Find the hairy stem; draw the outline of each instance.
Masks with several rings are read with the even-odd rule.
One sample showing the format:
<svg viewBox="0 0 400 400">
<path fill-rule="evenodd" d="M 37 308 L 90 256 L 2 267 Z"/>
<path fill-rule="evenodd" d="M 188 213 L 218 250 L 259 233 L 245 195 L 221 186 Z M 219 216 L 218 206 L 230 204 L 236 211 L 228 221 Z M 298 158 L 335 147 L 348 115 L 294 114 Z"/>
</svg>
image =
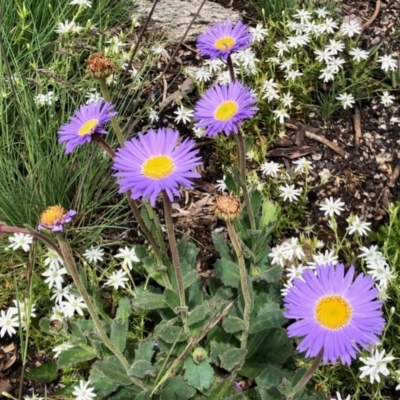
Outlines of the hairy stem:
<svg viewBox="0 0 400 400">
<path fill-rule="evenodd" d="M 248 276 L 247 271 L 245 266 L 245 262 L 242 250 L 234 227 L 230 221 L 226 221 L 229 236 L 233 247 L 237 257 L 240 275 L 240 280 L 242 292 L 243 293 L 244 305 L 243 319 L 245 326 L 240 340 L 241 344 L 241 349 L 247 349 L 247 345 L 250 323 L 250 316 L 251 312 L 252 304 L 248 282 Z"/>
<path fill-rule="evenodd" d="M 130 366 L 128 362 L 120 350 L 116 347 L 114 345 L 108 337 L 99 318 L 96 310 L 85 287 L 84 286 L 77 269 L 71 250 L 68 243 L 64 237 L 60 232 L 57 237 L 61 252 L 70 274 L 79 293 L 86 305 L 91 318 L 95 326 L 97 332 L 103 343 L 119 360 L 124 369 L 128 370 Z M 136 378 L 131 376 L 130 378 L 133 383 L 143 389 L 146 389 L 146 385 L 143 382 Z"/>
</svg>

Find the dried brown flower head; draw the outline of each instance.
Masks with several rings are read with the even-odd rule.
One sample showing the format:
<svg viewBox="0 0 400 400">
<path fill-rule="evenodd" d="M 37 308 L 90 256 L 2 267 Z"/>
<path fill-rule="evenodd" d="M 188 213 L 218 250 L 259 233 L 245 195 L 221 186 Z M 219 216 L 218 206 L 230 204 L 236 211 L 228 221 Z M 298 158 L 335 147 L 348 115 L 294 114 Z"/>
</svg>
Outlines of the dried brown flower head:
<svg viewBox="0 0 400 400">
<path fill-rule="evenodd" d="M 240 215 L 241 209 L 241 205 L 239 200 L 235 197 L 231 195 L 225 195 L 223 196 L 217 196 L 216 200 L 215 211 L 217 217 L 223 220 L 227 221 L 231 221 L 236 219 Z"/>
<path fill-rule="evenodd" d="M 93 54 L 86 60 L 87 66 L 87 70 L 89 74 L 93 77 L 98 79 L 102 78 L 106 78 L 110 76 L 115 70 L 115 65 L 112 60 L 106 57 L 102 53 L 98 52 Z"/>
</svg>

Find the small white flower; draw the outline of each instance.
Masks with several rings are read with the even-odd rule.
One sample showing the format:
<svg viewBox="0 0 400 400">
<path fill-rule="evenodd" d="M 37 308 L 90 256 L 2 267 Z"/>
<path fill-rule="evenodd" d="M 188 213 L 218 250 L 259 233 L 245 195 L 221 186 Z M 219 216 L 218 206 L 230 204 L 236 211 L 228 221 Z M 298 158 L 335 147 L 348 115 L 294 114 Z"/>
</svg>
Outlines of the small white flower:
<svg viewBox="0 0 400 400">
<path fill-rule="evenodd" d="M 379 251 L 378 250 L 378 246 L 374 245 L 369 246 L 371 247 L 360 247 L 360 249 L 359 249 L 361 253 L 358 256 L 358 258 L 364 258 L 367 260 L 372 257 L 375 258 L 376 255 L 378 254 L 383 257 L 382 253 Z"/>
<path fill-rule="evenodd" d="M 74 347 L 73 345 L 68 342 L 65 342 L 53 348 L 52 350 L 55 354 L 54 357 L 57 358 L 59 357 L 62 352 Z"/>
<path fill-rule="evenodd" d="M 222 193 L 226 191 L 227 191 L 227 186 L 225 182 L 226 175 L 223 175 L 223 178 L 221 180 L 217 180 L 216 182 L 217 184 L 215 186 L 218 192 Z"/>
<path fill-rule="evenodd" d="M 251 161 L 255 159 L 256 158 L 256 154 L 254 150 L 250 150 L 248 151 L 247 151 L 245 156 L 247 160 Z"/>
<path fill-rule="evenodd" d="M 332 18 L 326 18 L 324 22 L 323 23 L 319 25 L 321 33 L 334 33 L 335 29 L 338 29 L 339 25 L 335 22 L 334 22 Z"/>
<path fill-rule="evenodd" d="M 367 60 L 369 56 L 369 52 L 361 49 L 359 48 L 353 48 L 353 49 L 349 51 L 349 55 L 351 55 L 352 56 L 354 61 L 359 62 L 362 60 Z"/>
<path fill-rule="evenodd" d="M 14 233 L 14 235 L 8 238 L 11 243 L 8 247 L 9 248 L 15 250 L 22 248 L 23 251 L 28 252 L 30 248 L 31 243 L 32 245 L 33 238 L 31 235 L 22 233 Z"/>
<path fill-rule="evenodd" d="M 132 270 L 132 263 L 136 263 L 140 262 L 140 260 L 137 256 L 134 248 L 129 248 L 126 246 L 123 248 L 119 248 L 118 251 L 119 253 L 113 257 L 120 258 L 123 260 L 123 264 L 128 266 L 129 269 Z"/>
<path fill-rule="evenodd" d="M 395 71 L 398 67 L 398 61 L 394 59 L 391 55 L 384 55 L 378 58 L 378 62 L 382 63 L 381 64 L 381 69 L 386 72 L 390 70 L 391 71 Z"/>
<path fill-rule="evenodd" d="M 269 161 L 271 162 L 266 162 L 260 165 L 260 169 L 263 175 L 271 176 L 273 177 L 277 177 L 277 176 L 280 171 L 281 166 L 277 163 L 273 161 Z"/>
<path fill-rule="evenodd" d="M 295 63 L 295 61 L 291 58 L 287 60 L 283 62 L 282 61 L 279 67 L 280 70 L 287 70 L 291 68 Z"/>
<path fill-rule="evenodd" d="M 296 266 L 294 265 L 290 266 L 286 271 L 286 275 L 288 279 L 288 282 L 292 282 L 295 278 L 298 278 L 304 281 L 304 280 L 302 277 L 303 272 L 309 268 L 300 264 Z"/>
<path fill-rule="evenodd" d="M 275 119 L 278 119 L 279 121 L 279 123 L 283 124 L 285 119 L 286 118 L 290 118 L 289 114 L 287 113 L 285 109 L 277 109 L 279 110 L 274 110 L 273 112 L 275 115 Z"/>
<path fill-rule="evenodd" d="M 52 322 L 53 320 L 55 321 L 57 320 L 61 322 L 66 318 L 66 316 L 63 309 L 61 303 L 60 305 L 56 305 L 56 306 L 52 308 L 52 313 L 50 319 Z"/>
<path fill-rule="evenodd" d="M 18 317 L 12 309 L 13 308 L 9 308 L 6 313 L 4 310 L 0 310 L 0 337 L 5 337 L 3 336 L 7 333 L 10 337 L 11 336 L 16 333 L 16 329 L 19 325 Z"/>
<path fill-rule="evenodd" d="M 281 41 L 279 41 L 274 44 L 275 49 L 276 47 L 278 51 L 277 53 L 278 57 L 282 57 L 284 53 L 289 51 L 287 44 Z"/>
<path fill-rule="evenodd" d="M 199 139 L 203 138 L 204 137 L 205 129 L 206 128 L 198 127 L 195 126 L 193 129 L 194 136 Z"/>
<path fill-rule="evenodd" d="M 67 294 L 66 296 L 66 300 L 61 303 L 63 313 L 67 318 L 72 317 L 75 313 L 75 312 L 82 316 L 84 315 L 83 310 L 83 309 L 87 307 L 82 297 L 75 297 L 75 296 L 71 294 Z"/>
<path fill-rule="evenodd" d="M 320 74 L 319 79 L 323 79 L 324 83 L 325 82 L 333 81 L 334 79 L 334 73 L 331 68 L 332 67 L 328 66 L 327 67 L 319 71 L 322 73 Z"/>
<path fill-rule="evenodd" d="M 366 235 L 368 231 L 370 231 L 369 225 L 370 227 L 371 223 L 361 221 L 359 217 L 357 216 L 351 216 L 346 220 L 349 224 L 349 225 L 347 229 L 349 234 L 353 234 L 356 232 L 361 236 L 362 236 Z"/>
<path fill-rule="evenodd" d="M 299 239 L 295 237 L 291 237 L 289 241 L 285 241 L 281 246 L 282 246 L 282 251 L 284 259 L 291 261 L 295 255 L 297 259 L 301 260 L 305 255 L 305 254 L 301 245 L 298 241 Z"/>
<path fill-rule="evenodd" d="M 149 113 L 148 120 L 149 118 L 150 123 L 154 123 L 158 121 L 159 119 L 159 117 L 157 111 L 152 108 L 150 108 Z"/>
<path fill-rule="evenodd" d="M 53 91 L 49 91 L 45 94 L 38 94 L 34 99 L 35 103 L 40 107 L 45 105 L 49 106 L 55 103 L 58 99 L 57 95 L 56 97 Z"/>
<path fill-rule="evenodd" d="M 336 215 L 340 215 L 341 211 L 344 211 L 343 205 L 344 207 L 345 203 L 343 201 L 342 203 L 340 198 L 335 200 L 331 197 L 327 199 L 325 199 L 325 203 L 321 205 L 319 209 L 325 212 L 323 213 L 327 216 L 332 217 L 336 214 Z"/>
<path fill-rule="evenodd" d="M 326 250 L 325 253 L 318 252 L 316 255 L 313 255 L 313 260 L 315 261 L 308 263 L 309 267 L 315 268 L 316 265 L 322 265 L 329 264 L 336 265 L 338 262 L 338 258 L 335 254 L 333 250 L 329 251 L 330 250 Z"/>
<path fill-rule="evenodd" d="M 338 100 L 342 103 L 343 108 L 346 109 L 347 107 L 351 108 L 355 103 L 354 96 L 351 94 L 344 93 L 335 98 Z"/>
<path fill-rule="evenodd" d="M 381 99 L 381 103 L 386 107 L 392 105 L 395 99 L 395 96 L 391 95 L 390 95 L 388 91 L 384 91 L 382 94 Z"/>
<path fill-rule="evenodd" d="M 315 50 L 314 52 L 316 55 L 316 61 L 323 62 L 327 63 L 328 64 L 330 60 L 331 60 L 333 55 L 330 49 L 326 48 L 322 49 L 324 50 Z"/>
<path fill-rule="evenodd" d="M 154 54 L 164 56 L 164 57 L 169 58 L 169 55 L 166 49 L 162 46 L 152 46 L 150 49 Z"/>
<path fill-rule="evenodd" d="M 303 157 L 302 157 L 292 163 L 295 165 L 296 165 L 296 167 L 294 171 L 300 173 L 307 173 L 312 170 L 313 170 L 312 162 Z"/>
<path fill-rule="evenodd" d="M 184 107 L 185 106 L 179 106 L 178 108 L 174 113 L 176 116 L 174 120 L 177 124 L 180 122 L 186 124 L 191 121 L 189 120 L 192 118 L 193 118 L 194 111 Z"/>
<path fill-rule="evenodd" d="M 288 36 L 287 39 L 287 46 L 291 48 L 298 49 L 296 48 L 301 47 L 307 44 L 310 40 L 307 34 L 303 34 L 305 35 Z"/>
<path fill-rule="evenodd" d="M 57 269 L 61 267 L 64 263 L 63 261 L 57 253 L 56 251 L 50 248 L 49 248 L 46 254 L 47 256 L 44 260 L 44 265 L 47 266 L 52 269 L 52 268 Z"/>
<path fill-rule="evenodd" d="M 367 273 L 376 281 L 377 281 L 381 290 L 387 290 L 387 287 L 388 289 L 390 283 L 396 278 L 396 275 L 392 270 L 389 265 L 388 266 L 386 262 L 381 262 L 377 264 L 372 269 L 372 265 L 367 265 L 368 271 Z"/>
<path fill-rule="evenodd" d="M 270 57 L 266 60 L 269 62 L 273 64 L 279 64 L 281 61 L 279 57 Z"/>
<path fill-rule="evenodd" d="M 381 382 L 380 374 L 387 376 L 389 375 L 389 371 L 387 367 L 387 364 L 396 358 L 390 355 L 385 357 L 385 350 L 383 349 L 380 353 L 378 349 L 375 349 L 375 352 L 372 352 L 370 357 L 361 357 L 359 358 L 365 365 L 360 368 L 362 372 L 360 376 L 361 379 L 369 375 L 371 385 L 374 381 Z"/>
<path fill-rule="evenodd" d="M 83 255 L 90 263 L 96 264 L 99 262 L 103 261 L 104 251 L 104 250 L 99 247 L 96 247 L 92 246 L 84 252 Z"/>
<path fill-rule="evenodd" d="M 276 246 L 271 249 L 271 253 L 269 253 L 269 257 L 273 258 L 272 259 L 271 264 L 275 265 L 279 265 L 283 267 L 284 263 L 284 249 L 282 245 L 278 246 Z"/>
<path fill-rule="evenodd" d="M 289 290 L 293 287 L 293 283 L 289 281 L 288 283 L 287 281 L 287 283 L 283 285 L 283 289 L 281 289 L 281 292 L 280 290 L 282 296 L 284 297 L 288 294 Z"/>
<path fill-rule="evenodd" d="M 121 270 L 117 271 L 115 271 L 110 275 L 108 280 L 105 284 L 105 286 L 112 286 L 116 291 L 119 287 L 124 288 L 125 288 L 125 283 L 129 280 L 125 271 Z"/>
<path fill-rule="evenodd" d="M 108 52 L 112 52 L 112 53 L 116 54 L 120 53 L 120 49 L 121 50 L 128 44 L 126 44 L 122 41 L 120 37 L 115 36 L 105 42 L 106 43 L 110 45 L 108 48 Z M 124 66 L 126 70 L 127 64 Z"/>
<path fill-rule="evenodd" d="M 265 97 L 269 103 L 275 99 L 279 99 L 279 93 L 276 89 L 270 88 L 268 88 L 268 89 L 264 91 L 264 95 L 262 96 L 263 100 Z"/>
<path fill-rule="evenodd" d="M 63 24 L 63 22 L 59 22 L 56 29 L 55 28 L 55 32 L 61 35 L 62 35 L 70 33 L 79 33 L 83 28 L 77 25 L 76 25 L 74 21 L 69 22 L 67 19 Z"/>
<path fill-rule="evenodd" d="M 202 82 L 207 83 L 205 82 L 209 82 L 212 76 L 212 74 L 208 69 L 204 68 L 199 68 L 195 70 L 194 78 L 195 80 L 201 83 Z"/>
<path fill-rule="evenodd" d="M 26 298 L 25 301 L 23 301 L 13 300 L 14 306 L 9 308 L 9 312 L 16 315 L 19 315 L 19 320 L 21 320 L 21 324 L 22 328 L 25 328 L 26 324 L 26 315 L 30 313 L 30 318 L 32 318 L 36 317 L 35 310 L 36 312 L 35 305 L 33 304 L 29 304 L 29 303 Z"/>
<path fill-rule="evenodd" d="M 56 304 L 60 304 L 67 296 L 69 294 L 69 288 L 67 285 L 66 287 L 62 287 L 53 289 L 53 293 L 51 297 L 51 299 L 55 301 Z"/>
<path fill-rule="evenodd" d="M 326 49 L 332 53 L 332 55 L 336 55 L 340 52 L 343 51 L 345 47 L 344 43 L 340 40 L 336 41 L 335 39 L 330 39 L 329 41 L 329 45 L 326 46 Z"/>
<path fill-rule="evenodd" d="M 251 27 L 250 26 L 249 31 L 252 35 L 252 43 L 264 41 L 263 40 L 266 35 L 267 35 L 268 31 L 268 30 L 263 27 L 262 24 L 257 24 L 256 27 Z"/>
<path fill-rule="evenodd" d="M 65 267 L 59 268 L 51 267 L 41 274 L 43 276 L 48 278 L 45 279 L 45 283 L 47 283 L 50 289 L 54 286 L 57 288 L 61 288 L 64 281 L 64 279 L 63 275 L 67 274 L 67 271 Z"/>
<path fill-rule="evenodd" d="M 297 201 L 299 196 L 301 192 L 301 189 L 295 189 L 295 185 L 290 185 L 286 184 L 278 187 L 281 193 L 278 195 L 283 198 L 284 201 L 294 202 Z"/>
<path fill-rule="evenodd" d="M 334 73 L 338 73 L 341 68 L 343 68 L 343 63 L 344 65 L 345 61 L 339 57 L 332 57 L 329 61 L 328 59 L 327 65 L 331 70 Z"/>
<path fill-rule="evenodd" d="M 295 80 L 299 77 L 303 75 L 299 70 L 287 70 L 285 77 L 285 79 L 289 81 L 291 80 Z"/>
<path fill-rule="evenodd" d="M 351 400 L 351 398 L 349 394 L 345 399 L 341 397 L 340 393 L 338 392 L 336 392 L 336 399 L 331 398 L 333 399 L 330 400 Z"/>
<path fill-rule="evenodd" d="M 329 16 L 329 12 L 328 12 L 325 7 L 320 7 L 322 8 L 318 8 L 313 10 L 315 14 L 316 14 L 318 18 L 325 18 L 328 14 Z"/>
<path fill-rule="evenodd" d="M 92 400 L 92 399 L 97 397 L 97 396 L 94 392 L 94 388 L 90 387 L 89 386 L 89 382 L 86 382 L 82 380 L 79 382 L 79 386 L 74 386 L 74 390 L 72 394 L 74 397 L 75 395 L 75 400 Z"/>
<path fill-rule="evenodd" d="M 361 33 L 362 31 L 362 27 L 359 22 L 355 19 L 350 19 L 347 21 L 342 23 L 340 30 L 343 34 L 343 35 L 351 38 L 352 37 Z"/>
<path fill-rule="evenodd" d="M 215 58 L 217 59 L 209 60 L 205 60 L 204 65 L 208 68 L 211 73 L 217 73 L 221 71 L 225 66 L 225 63 L 219 58 Z"/>
<path fill-rule="evenodd" d="M 85 94 L 85 98 L 87 98 L 87 100 L 85 103 L 85 104 L 89 104 L 97 102 L 99 102 L 102 98 L 101 94 L 95 89 L 91 89 L 90 91 Z"/>
<path fill-rule="evenodd" d="M 90 0 L 73 0 L 68 4 L 73 5 L 78 5 L 84 8 L 91 8 L 92 5 Z"/>
<path fill-rule="evenodd" d="M 305 24 L 308 23 L 311 18 L 311 12 L 308 12 L 310 11 L 303 9 L 299 9 L 301 10 L 297 10 L 297 11 L 293 16 L 294 18 L 299 19 L 301 24 Z"/>
<path fill-rule="evenodd" d="M 282 106 L 287 108 L 291 108 L 294 99 L 290 92 L 286 92 L 288 93 L 283 94 L 280 100 L 281 100 Z"/>
<path fill-rule="evenodd" d="M 224 72 L 220 72 L 217 76 L 217 82 L 221 85 L 227 85 L 231 83 L 231 76 L 229 71 L 222 71 Z M 238 73 L 237 69 L 234 69 L 235 73 L 235 75 L 236 77 Z"/>
</svg>

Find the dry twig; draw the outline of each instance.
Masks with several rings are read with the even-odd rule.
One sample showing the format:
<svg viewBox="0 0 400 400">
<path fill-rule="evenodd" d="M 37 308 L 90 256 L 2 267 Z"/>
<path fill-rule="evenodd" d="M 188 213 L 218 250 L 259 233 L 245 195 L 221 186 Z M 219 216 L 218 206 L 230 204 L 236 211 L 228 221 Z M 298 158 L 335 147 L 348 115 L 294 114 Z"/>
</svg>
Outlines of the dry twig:
<svg viewBox="0 0 400 400">
<path fill-rule="evenodd" d="M 377 17 L 379 13 L 381 6 L 381 0 L 376 0 L 376 3 L 374 12 L 370 19 L 365 23 L 362 25 L 363 29 L 368 29 L 370 26 L 374 21 Z"/>
<path fill-rule="evenodd" d="M 358 148 L 362 139 L 361 123 L 360 110 L 358 106 L 355 106 L 355 111 L 353 117 L 353 122 L 355 133 L 355 147 Z"/>
</svg>

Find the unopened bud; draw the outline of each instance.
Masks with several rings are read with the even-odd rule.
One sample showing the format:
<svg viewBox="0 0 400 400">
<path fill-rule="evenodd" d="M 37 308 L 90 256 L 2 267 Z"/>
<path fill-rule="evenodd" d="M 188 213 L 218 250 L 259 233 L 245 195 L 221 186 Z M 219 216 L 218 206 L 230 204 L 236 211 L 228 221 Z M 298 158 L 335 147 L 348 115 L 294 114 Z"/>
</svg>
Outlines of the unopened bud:
<svg viewBox="0 0 400 400">
<path fill-rule="evenodd" d="M 198 364 L 208 357 L 208 355 L 206 350 L 205 349 L 201 347 L 197 347 L 193 352 L 192 355 L 193 361 L 197 364 Z"/>
</svg>

